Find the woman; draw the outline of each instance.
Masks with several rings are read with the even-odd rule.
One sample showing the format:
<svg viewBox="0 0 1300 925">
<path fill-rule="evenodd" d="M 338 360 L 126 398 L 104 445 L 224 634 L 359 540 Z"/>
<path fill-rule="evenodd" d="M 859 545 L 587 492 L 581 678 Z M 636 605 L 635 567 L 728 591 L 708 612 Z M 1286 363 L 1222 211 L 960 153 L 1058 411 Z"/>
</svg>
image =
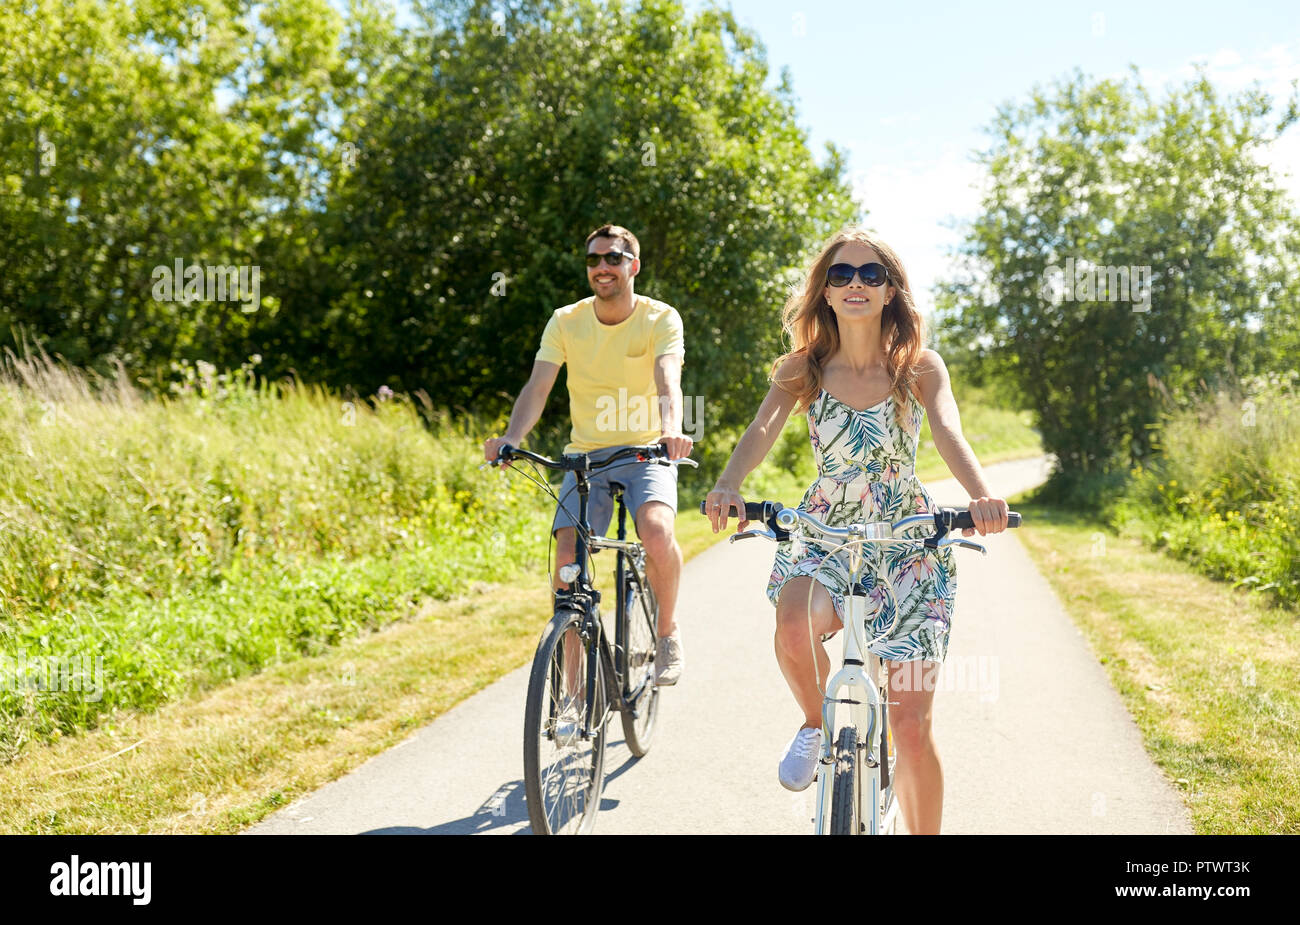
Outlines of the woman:
<svg viewBox="0 0 1300 925">
<path fill-rule="evenodd" d="M 831 525 L 898 518 L 934 509 L 933 500 L 912 473 L 923 414 L 929 413 L 935 447 L 972 499 L 969 508 L 976 526 L 963 534 L 1001 532 L 1007 526 L 1007 504 L 989 492 L 980 466 L 962 432 L 945 365 L 937 353 L 922 347 L 922 324 L 899 259 L 886 243 L 852 226 L 834 235 L 811 264 L 805 287 L 788 302 L 782 321 L 793 348 L 773 364 L 772 386 L 705 503 L 715 532 L 724 529 L 733 506 L 746 528 L 740 484 L 766 457 L 793 407 L 806 412 L 819 474 L 799 506 Z M 934 683 L 917 683 L 916 664 L 931 680 L 945 657 L 956 585 L 952 549 L 935 552 L 919 548 L 888 555 L 888 573 L 900 606 L 896 622 L 890 597 L 868 577 L 861 581 L 880 609 L 874 632 L 879 635 L 894 620 L 894 630 L 871 649 L 885 661 L 897 703 L 889 712 L 897 758 L 895 786 L 909 833 L 939 833 L 942 808 L 942 773 L 930 727 Z M 807 538 L 779 545 L 767 592 L 776 609 L 775 647 L 779 665 L 804 716 L 804 724 L 789 743 L 779 765 L 779 780 L 790 790 L 804 790 L 813 780 L 821 738 L 822 689 L 831 665 L 821 640 L 841 628 L 848 573 L 836 557 L 822 565 L 831 547 Z"/>
</svg>

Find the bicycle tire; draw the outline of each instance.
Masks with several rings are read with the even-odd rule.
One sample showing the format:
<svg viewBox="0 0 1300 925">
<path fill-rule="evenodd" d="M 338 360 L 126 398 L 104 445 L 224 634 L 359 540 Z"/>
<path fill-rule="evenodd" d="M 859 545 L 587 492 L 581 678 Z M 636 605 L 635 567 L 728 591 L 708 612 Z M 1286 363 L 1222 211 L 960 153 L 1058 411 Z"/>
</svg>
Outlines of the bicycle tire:
<svg viewBox="0 0 1300 925">
<path fill-rule="evenodd" d="M 834 761 L 831 821 L 830 834 L 835 835 L 861 834 L 860 811 L 861 769 L 858 762 L 857 731 L 853 726 L 845 726 L 840 732 L 836 742 L 833 756 Z"/>
<path fill-rule="evenodd" d="M 620 714 L 627 748 L 635 758 L 643 757 L 650 749 L 656 725 L 660 692 L 654 684 L 654 660 L 657 650 L 658 603 L 651 588 L 647 585 L 644 590 L 652 610 L 647 615 L 636 590 L 636 581 L 628 581 L 624 599 L 626 628 L 622 669 L 624 681 L 631 690 L 641 687 L 642 692 L 636 703 L 632 704 L 638 715 L 634 718 L 630 710 L 622 710 Z"/>
<path fill-rule="evenodd" d="M 525 800 L 534 834 L 588 834 L 593 828 L 603 789 L 606 727 L 605 668 L 599 664 L 595 673 L 595 705 L 592 734 L 585 740 L 575 735 L 562 742 L 556 739 L 556 732 L 567 721 L 581 727 L 585 705 L 584 695 L 567 696 L 564 690 L 565 651 L 574 651 L 572 666 L 577 683 L 585 687 L 591 650 L 580 642 L 583 613 L 566 609 L 557 612 L 542 633 L 533 661 L 526 700 L 524 736 L 524 768 Z"/>
</svg>

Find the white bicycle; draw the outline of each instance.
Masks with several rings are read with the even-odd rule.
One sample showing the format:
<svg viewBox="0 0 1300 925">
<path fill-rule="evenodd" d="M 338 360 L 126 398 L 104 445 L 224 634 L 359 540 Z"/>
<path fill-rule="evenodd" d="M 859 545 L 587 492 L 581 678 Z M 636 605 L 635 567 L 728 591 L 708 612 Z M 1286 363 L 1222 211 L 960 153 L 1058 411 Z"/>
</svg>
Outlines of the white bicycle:
<svg viewBox="0 0 1300 925">
<path fill-rule="evenodd" d="M 809 529 L 820 536 L 843 541 L 826 556 L 846 556 L 851 593 L 845 596 L 846 615 L 842 667 L 827 681 L 822 710 L 822 744 L 817 780 L 814 826 L 815 834 L 894 834 L 899 813 L 893 785 L 896 757 L 888 722 L 888 678 L 879 658 L 869 647 L 890 635 L 894 622 L 872 639 L 868 629 L 878 612 L 860 588 L 861 571 L 870 563 L 878 583 L 893 600 L 895 622 L 900 608 L 890 580 L 881 574 L 872 557 L 863 554 L 865 544 L 921 544 L 934 551 L 954 544 L 988 554 L 982 545 L 949 532 L 975 526 L 969 511 L 947 508 L 906 517 L 897 522 L 864 522 L 833 528 L 807 512 L 770 501 L 746 503 L 745 520 L 762 522 L 768 527 L 730 536 L 731 543 L 754 535 L 782 542 Z M 902 537 L 897 534 L 922 524 L 934 525 L 934 534 L 927 537 Z M 1011 511 L 1007 527 L 1019 527 L 1021 515 Z M 839 722 L 846 711 L 847 722 Z"/>
</svg>

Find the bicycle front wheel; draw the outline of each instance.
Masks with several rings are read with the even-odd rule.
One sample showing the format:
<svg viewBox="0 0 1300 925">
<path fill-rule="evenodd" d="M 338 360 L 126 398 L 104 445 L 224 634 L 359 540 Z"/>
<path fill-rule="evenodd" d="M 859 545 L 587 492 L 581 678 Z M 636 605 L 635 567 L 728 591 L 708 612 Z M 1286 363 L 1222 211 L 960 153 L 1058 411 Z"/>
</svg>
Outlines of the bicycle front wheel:
<svg viewBox="0 0 1300 925">
<path fill-rule="evenodd" d="M 525 797 L 534 834 L 587 834 L 592 830 L 603 787 L 607 705 L 602 667 L 598 662 L 594 674 L 595 690 L 589 690 L 589 664 L 592 654 L 581 637 L 583 614 L 568 610 L 557 612 L 543 632 L 533 661 L 526 701 L 524 739 Z M 592 727 L 584 737 L 588 697 L 593 698 Z"/>
<path fill-rule="evenodd" d="M 840 732 L 835 745 L 831 821 L 830 835 L 860 835 L 861 828 L 860 811 L 861 803 L 862 769 L 858 762 L 857 730 L 851 726 L 845 726 Z"/>
<path fill-rule="evenodd" d="M 659 692 L 654 683 L 654 661 L 657 645 L 658 604 L 651 589 L 647 585 L 642 591 L 636 581 L 628 581 L 625 594 L 626 628 L 622 673 L 632 710 L 624 709 L 621 713 L 622 725 L 627 746 L 634 757 L 642 757 L 649 751 L 659 708 Z"/>
</svg>

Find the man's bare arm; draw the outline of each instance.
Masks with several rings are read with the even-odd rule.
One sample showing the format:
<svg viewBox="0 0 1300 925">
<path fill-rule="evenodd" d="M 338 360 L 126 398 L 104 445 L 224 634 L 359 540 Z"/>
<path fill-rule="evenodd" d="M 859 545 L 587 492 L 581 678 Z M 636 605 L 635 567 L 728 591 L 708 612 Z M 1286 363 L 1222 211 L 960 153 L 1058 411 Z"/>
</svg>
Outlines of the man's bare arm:
<svg viewBox="0 0 1300 925">
<path fill-rule="evenodd" d="M 680 382 L 682 357 L 677 354 L 664 354 L 655 358 L 654 375 L 659 401 L 661 437 L 659 442 L 667 444 L 670 458 L 676 459 L 688 456 L 693 446 L 693 440 L 683 434 L 682 427 L 683 401 Z"/>
<path fill-rule="evenodd" d="M 558 364 L 536 360 L 530 377 L 514 403 L 509 424 L 505 435 L 488 439 L 484 444 L 485 458 L 489 461 L 495 460 L 501 445 L 519 446 L 538 421 L 561 368 Z"/>
</svg>

